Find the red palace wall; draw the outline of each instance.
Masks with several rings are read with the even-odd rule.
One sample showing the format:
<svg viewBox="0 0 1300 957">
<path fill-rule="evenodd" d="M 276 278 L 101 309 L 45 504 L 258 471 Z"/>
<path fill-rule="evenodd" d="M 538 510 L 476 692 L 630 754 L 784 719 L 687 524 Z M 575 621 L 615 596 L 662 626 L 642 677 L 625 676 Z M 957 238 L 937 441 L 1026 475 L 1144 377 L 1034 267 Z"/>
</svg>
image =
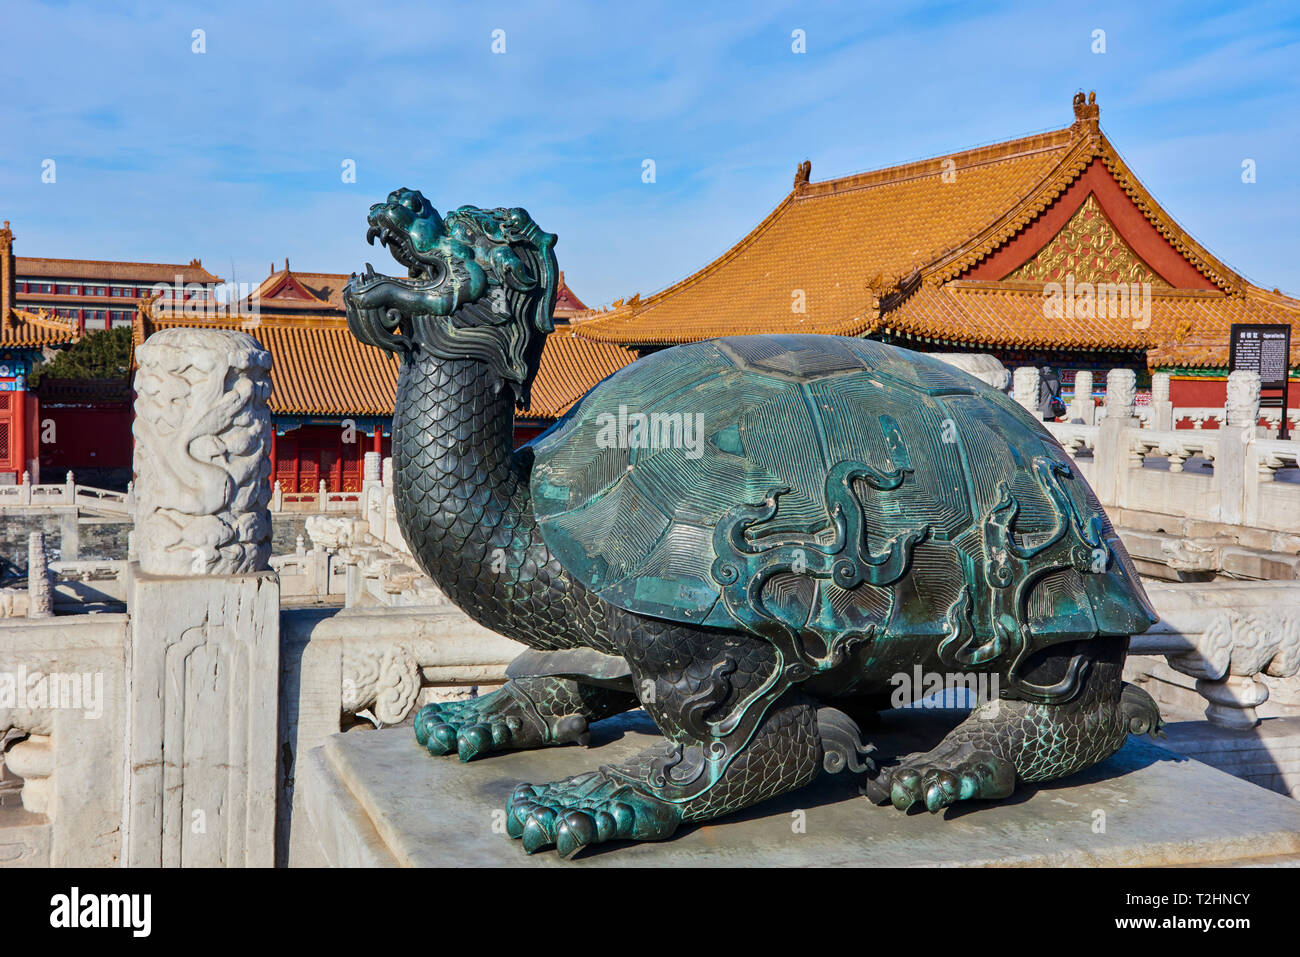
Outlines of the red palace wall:
<svg viewBox="0 0 1300 957">
<path fill-rule="evenodd" d="M 1226 378 L 1181 378 L 1171 375 L 1170 386 L 1170 399 L 1175 409 L 1182 407 L 1195 407 L 1224 408 L 1226 401 Z M 1289 384 L 1288 408 L 1300 408 L 1300 379 L 1292 379 Z M 1276 396 L 1277 392 L 1265 392 L 1265 397 Z M 1214 423 L 1207 422 L 1204 427 L 1209 428 L 1215 427 Z M 1184 421 L 1180 427 L 1191 427 L 1190 423 Z"/>
<path fill-rule="evenodd" d="M 525 444 L 544 432 L 550 426 L 534 426 L 516 425 L 514 432 L 514 443 L 516 448 Z"/>
<path fill-rule="evenodd" d="M 40 482 L 40 464 L 35 455 L 37 433 L 36 429 L 39 405 L 37 398 L 33 393 L 17 391 L 0 391 L 0 473 L 7 473 L 9 482 L 20 483 L 24 469 L 31 473 L 30 478 L 33 483 Z"/>
<path fill-rule="evenodd" d="M 40 442 L 40 462 L 44 481 L 61 482 L 68 470 L 80 468 L 111 469 L 130 469 L 132 465 L 132 416 L 129 404 L 105 403 L 93 406 L 45 406 L 41 408 L 35 430 L 37 439 L 50 439 Z"/>
<path fill-rule="evenodd" d="M 346 433 L 340 425 L 305 425 L 274 436 L 272 451 L 272 479 L 281 483 L 282 492 L 317 492 L 320 479 L 325 479 L 328 492 L 361 492 L 364 454 L 369 451 L 378 451 L 384 456 L 391 455 L 391 439 L 385 435 L 378 444 L 373 434 L 357 429 L 354 434 L 355 442 L 345 442 Z"/>
</svg>

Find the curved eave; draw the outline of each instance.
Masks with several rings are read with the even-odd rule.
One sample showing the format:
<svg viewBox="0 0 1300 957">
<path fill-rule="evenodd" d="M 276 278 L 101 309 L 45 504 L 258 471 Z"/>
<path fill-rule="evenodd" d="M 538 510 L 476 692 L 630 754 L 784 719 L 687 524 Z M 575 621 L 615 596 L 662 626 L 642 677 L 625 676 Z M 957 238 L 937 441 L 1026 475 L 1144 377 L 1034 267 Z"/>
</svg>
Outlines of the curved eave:
<svg viewBox="0 0 1300 957">
<path fill-rule="evenodd" d="M 689 276 L 631 306 L 624 306 L 582 321 L 574 330 L 578 336 L 596 341 L 620 344 L 666 345 L 696 340 L 692 336 L 663 333 L 650 337 L 627 334 L 620 328 L 611 330 L 611 324 L 635 318 L 642 312 L 686 290 L 727 265 L 749 249 L 781 216 L 799 194 L 793 189 L 755 228 L 720 256 Z"/>
</svg>

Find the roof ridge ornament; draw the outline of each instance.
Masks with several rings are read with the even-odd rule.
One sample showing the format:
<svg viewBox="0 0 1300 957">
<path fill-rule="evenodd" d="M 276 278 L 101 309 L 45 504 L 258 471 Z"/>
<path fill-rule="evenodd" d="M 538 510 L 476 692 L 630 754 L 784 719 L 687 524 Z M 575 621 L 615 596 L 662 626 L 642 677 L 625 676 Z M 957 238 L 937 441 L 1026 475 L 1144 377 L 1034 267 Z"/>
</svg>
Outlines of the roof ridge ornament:
<svg viewBox="0 0 1300 957">
<path fill-rule="evenodd" d="M 1079 130 L 1086 129 L 1091 132 L 1096 132 L 1099 128 L 1099 108 L 1097 104 L 1095 91 L 1090 91 L 1086 99 L 1082 91 L 1078 91 L 1074 95 L 1072 103 L 1075 118 L 1074 129 Z"/>
<path fill-rule="evenodd" d="M 793 188 L 796 193 L 803 193 L 808 186 L 810 181 L 811 167 L 811 161 L 806 159 L 798 165 L 796 171 L 793 183 Z"/>
</svg>

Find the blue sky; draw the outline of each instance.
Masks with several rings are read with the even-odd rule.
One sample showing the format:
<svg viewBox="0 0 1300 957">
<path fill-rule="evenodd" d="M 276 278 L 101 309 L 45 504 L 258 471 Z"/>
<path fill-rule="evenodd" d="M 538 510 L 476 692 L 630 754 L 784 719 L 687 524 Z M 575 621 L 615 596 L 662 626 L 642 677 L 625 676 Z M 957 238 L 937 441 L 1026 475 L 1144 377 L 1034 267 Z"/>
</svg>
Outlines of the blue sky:
<svg viewBox="0 0 1300 957">
<path fill-rule="evenodd" d="M 40 3 L 6 0 L 0 32 L 0 218 L 12 220 L 19 255 L 185 262 L 195 256 L 224 278 L 258 281 L 286 257 L 302 271 L 350 272 L 368 259 L 387 270 L 386 253 L 364 245 L 364 211 L 399 184 L 422 189 L 437 207 L 521 205 L 560 239 L 556 252 L 572 287 L 590 306 L 664 287 L 702 266 L 745 234 L 788 192 L 797 162 L 809 158 L 818 180 L 1068 125 L 1074 91 L 1096 89 L 1103 128 L 1157 199 L 1211 251 L 1258 284 L 1300 295 L 1300 10 L 1295 3 L 1224 4 L 1042 3 L 384 3 Z M 1256 160 L 1257 182 L 1241 183 L 1241 163 Z M 793 53 L 791 33 L 805 30 L 807 53 Z M 642 162 L 655 160 L 656 183 L 642 183 Z M 493 30 L 505 30 L 505 54 L 492 53 Z M 343 161 L 356 161 L 356 183 L 342 182 Z M 55 160 L 55 183 L 40 181 L 45 159 Z M 196 28 L 205 31 L 206 53 L 191 52 Z M 1091 52 L 1097 29 L 1105 30 L 1106 53 Z"/>
</svg>

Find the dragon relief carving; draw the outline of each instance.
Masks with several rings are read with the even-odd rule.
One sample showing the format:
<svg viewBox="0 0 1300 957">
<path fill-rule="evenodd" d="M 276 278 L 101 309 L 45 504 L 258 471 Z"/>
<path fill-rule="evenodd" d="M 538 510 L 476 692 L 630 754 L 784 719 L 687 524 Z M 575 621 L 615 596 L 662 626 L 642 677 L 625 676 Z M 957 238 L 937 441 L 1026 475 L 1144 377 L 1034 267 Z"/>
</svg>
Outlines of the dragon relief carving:
<svg viewBox="0 0 1300 957">
<path fill-rule="evenodd" d="M 135 441 L 135 543 L 141 570 L 158 575 L 232 575 L 265 569 L 270 555 L 269 409 L 271 355 L 249 334 L 230 330 L 175 328 L 157 332 L 137 349 Z"/>
</svg>

